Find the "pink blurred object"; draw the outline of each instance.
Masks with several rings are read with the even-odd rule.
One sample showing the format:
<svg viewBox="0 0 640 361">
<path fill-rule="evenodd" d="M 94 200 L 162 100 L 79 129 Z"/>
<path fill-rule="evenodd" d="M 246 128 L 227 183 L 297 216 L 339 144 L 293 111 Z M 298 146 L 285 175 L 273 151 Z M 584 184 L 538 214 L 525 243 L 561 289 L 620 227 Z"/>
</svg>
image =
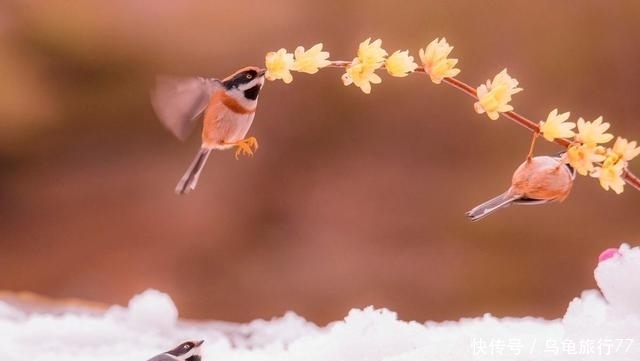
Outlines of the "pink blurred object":
<svg viewBox="0 0 640 361">
<path fill-rule="evenodd" d="M 601 253 L 598 258 L 599 263 L 609 259 L 615 256 L 619 256 L 621 254 L 620 253 L 617 248 L 608 248 Z"/>
</svg>

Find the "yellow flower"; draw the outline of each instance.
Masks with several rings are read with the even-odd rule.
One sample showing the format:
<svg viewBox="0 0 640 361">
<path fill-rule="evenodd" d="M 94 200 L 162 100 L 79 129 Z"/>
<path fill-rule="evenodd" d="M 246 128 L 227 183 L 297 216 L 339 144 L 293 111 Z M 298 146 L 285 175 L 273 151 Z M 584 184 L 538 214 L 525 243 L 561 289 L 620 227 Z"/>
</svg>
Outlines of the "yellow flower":
<svg viewBox="0 0 640 361">
<path fill-rule="evenodd" d="M 595 170 L 594 163 L 603 161 L 606 157 L 604 155 L 605 151 L 602 146 L 593 146 L 582 144 L 573 144 L 567 150 L 567 159 L 570 165 L 580 174 L 584 176 L 594 171 Z"/>
<path fill-rule="evenodd" d="M 611 125 L 608 123 L 603 121 L 603 117 L 601 116 L 592 122 L 585 121 L 583 118 L 579 118 L 577 122 L 578 131 L 576 135 L 576 141 L 580 142 L 587 145 L 595 146 L 595 145 L 609 142 L 613 138 L 613 134 L 605 133 Z"/>
<path fill-rule="evenodd" d="M 480 85 L 477 89 L 477 96 L 479 100 L 474 105 L 475 111 L 479 114 L 486 112 L 490 119 L 495 120 L 499 118 L 499 113 L 513 110 L 512 106 L 508 104 L 511 100 L 512 95 L 522 91 L 522 88 L 518 88 L 518 81 L 508 75 L 506 68 L 494 77 L 493 81 L 487 80 L 486 84 Z"/>
<path fill-rule="evenodd" d="M 602 162 L 602 166 L 596 167 L 591 174 L 592 177 L 597 177 L 602 187 L 606 190 L 612 189 L 618 194 L 623 193 L 625 182 L 622 176 L 625 168 L 629 161 L 640 154 L 640 147 L 637 147 L 635 141 L 629 143 L 625 138 L 618 137 L 612 148 L 606 149 L 606 159 Z M 604 132 L 606 128 L 601 131 Z"/>
<path fill-rule="evenodd" d="M 295 60 L 291 69 L 295 71 L 311 74 L 317 73 L 320 68 L 324 68 L 332 63 L 328 59 L 330 55 L 329 52 L 322 51 L 323 43 L 315 44 L 311 49 L 305 51 L 304 47 L 298 46 L 294 52 Z"/>
<path fill-rule="evenodd" d="M 371 91 L 371 84 L 380 84 L 382 80 L 374 71 L 380 68 L 384 63 L 387 52 L 381 48 L 381 40 L 378 39 L 371 43 L 371 37 L 359 44 L 357 56 L 346 68 L 345 72 L 342 76 L 342 80 L 345 86 L 347 86 L 353 83 L 361 89 L 364 93 L 369 94 Z"/>
<path fill-rule="evenodd" d="M 419 56 L 424 67 L 425 72 L 429 75 L 432 81 L 436 84 L 440 84 L 443 78 L 448 77 L 454 77 L 460 73 L 460 69 L 454 68 L 458 61 L 458 59 L 451 59 L 447 58 L 453 49 L 453 46 L 450 46 L 444 37 L 442 39 L 436 38 L 423 49 L 419 49 Z"/>
<path fill-rule="evenodd" d="M 268 80 L 274 80 L 281 79 L 287 84 L 292 82 L 293 78 L 290 72 L 294 64 L 294 54 L 288 53 L 283 47 L 276 52 L 270 52 L 266 55 L 265 60 L 266 69 L 267 69 L 265 76 Z"/>
<path fill-rule="evenodd" d="M 371 67 L 374 70 L 380 68 L 384 63 L 385 58 L 388 54 L 386 50 L 382 49 L 381 46 L 382 41 L 378 39 L 370 43 L 371 37 L 360 43 L 357 55 L 357 60 L 367 68 Z"/>
<path fill-rule="evenodd" d="M 606 190 L 612 189 L 615 193 L 619 194 L 623 192 L 625 183 L 622 177 L 624 166 L 624 162 L 616 162 L 614 158 L 607 158 L 600 167 L 595 168 L 590 176 L 598 178 L 601 186 Z"/>
<path fill-rule="evenodd" d="M 557 138 L 568 138 L 572 137 L 576 134 L 572 129 L 576 127 L 576 124 L 571 122 L 566 122 L 570 116 L 570 112 L 559 114 L 557 109 L 553 109 L 549 114 L 546 121 L 541 121 L 539 124 L 540 132 L 545 139 L 551 142 Z"/>
<path fill-rule="evenodd" d="M 353 83 L 361 89 L 365 94 L 370 94 L 371 90 L 371 84 L 378 84 L 382 82 L 382 79 L 377 75 L 372 67 L 365 65 L 354 60 L 355 61 L 346 68 L 346 73 L 342 75 L 342 80 L 345 86 L 347 86 Z"/>
<path fill-rule="evenodd" d="M 402 51 L 398 50 L 386 59 L 385 66 L 389 74 L 395 77 L 406 77 L 410 73 L 414 71 L 418 66 L 414 61 L 414 57 L 408 55 L 408 50 Z"/>
<path fill-rule="evenodd" d="M 640 154 L 640 147 L 638 147 L 636 141 L 629 142 L 624 138 L 618 137 L 612 148 L 608 151 L 617 157 L 617 159 L 621 159 L 626 162 L 631 160 Z M 610 157 L 613 155 L 609 155 Z"/>
</svg>

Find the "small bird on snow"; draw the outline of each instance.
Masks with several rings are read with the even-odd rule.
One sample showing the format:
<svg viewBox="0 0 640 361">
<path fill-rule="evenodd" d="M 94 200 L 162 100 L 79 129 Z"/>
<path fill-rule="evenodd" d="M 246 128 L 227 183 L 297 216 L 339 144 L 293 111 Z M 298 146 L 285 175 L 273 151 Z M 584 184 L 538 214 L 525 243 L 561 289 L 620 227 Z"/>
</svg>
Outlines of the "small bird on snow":
<svg viewBox="0 0 640 361">
<path fill-rule="evenodd" d="M 205 340 L 195 340 L 193 341 L 187 341 L 182 343 L 174 348 L 170 350 L 157 355 L 147 361 L 201 361 L 200 347 Z"/>
</svg>

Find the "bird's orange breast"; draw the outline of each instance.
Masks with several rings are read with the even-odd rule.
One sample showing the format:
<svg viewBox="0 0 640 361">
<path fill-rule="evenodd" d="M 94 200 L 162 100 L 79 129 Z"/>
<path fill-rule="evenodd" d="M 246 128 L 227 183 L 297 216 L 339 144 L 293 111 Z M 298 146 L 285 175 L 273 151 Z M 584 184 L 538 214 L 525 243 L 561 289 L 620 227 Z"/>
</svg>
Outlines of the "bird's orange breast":
<svg viewBox="0 0 640 361">
<path fill-rule="evenodd" d="M 209 106 L 214 106 L 217 104 L 222 104 L 227 108 L 234 113 L 241 114 L 246 114 L 253 113 L 257 110 L 254 108 L 246 108 L 235 99 L 227 94 L 225 91 L 220 91 L 215 93 L 212 97 L 210 101 Z"/>
<path fill-rule="evenodd" d="M 222 144 L 231 143 L 243 138 L 250 125 L 255 113 L 255 108 L 248 109 L 235 99 L 224 91 L 221 90 L 216 92 L 212 95 L 204 115 L 204 122 L 202 132 L 202 138 L 203 144 L 209 147 L 216 148 L 220 147 Z"/>
</svg>

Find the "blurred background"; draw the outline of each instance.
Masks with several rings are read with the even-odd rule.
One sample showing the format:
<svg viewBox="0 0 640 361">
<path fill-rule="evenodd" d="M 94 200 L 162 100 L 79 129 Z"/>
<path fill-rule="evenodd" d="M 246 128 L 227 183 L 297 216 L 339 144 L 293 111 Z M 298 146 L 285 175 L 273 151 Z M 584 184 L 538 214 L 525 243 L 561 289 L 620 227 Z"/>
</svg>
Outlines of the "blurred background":
<svg viewBox="0 0 640 361">
<path fill-rule="evenodd" d="M 640 82 L 640 3 L 636 1 L 398 1 L 179 1 L 17 1 L 0 2 L 0 289 L 123 304 L 134 294 L 151 287 L 170 293 L 183 317 L 239 321 L 278 316 L 290 309 L 319 324 L 342 318 L 350 308 L 371 305 L 396 310 L 401 319 L 442 320 L 481 315 L 561 317 L 569 301 L 583 290 L 596 287 L 592 274 L 599 252 L 624 242 L 638 245 L 640 193 L 630 187 L 620 196 L 602 190 L 595 179 L 579 177 L 566 203 L 539 207 L 512 207 L 474 224 L 463 215 L 469 208 L 507 189 L 512 172 L 527 153 L 531 133 L 504 119 L 494 121 L 473 112 L 473 99 L 446 85 L 437 86 L 419 74 L 402 79 L 385 76 L 368 97 L 354 86 L 343 87 L 340 69 L 326 69 L 313 76 L 294 73 L 294 83 L 270 82 L 265 85 L 251 133 L 261 144 L 254 158 L 235 160 L 232 151 L 213 154 L 194 192 L 181 198 L 172 190 L 199 148 L 199 134 L 182 143 L 173 138 L 155 118 L 147 97 L 156 73 L 224 77 L 243 65 L 263 65 L 266 52 L 323 42 L 334 60 L 352 60 L 359 42 L 368 37 L 381 38 L 386 50 L 409 49 L 414 56 L 435 37 L 445 36 L 455 48 L 452 56 L 460 59 L 460 79 L 476 86 L 506 67 L 526 91 L 514 96 L 515 110 L 537 121 L 555 107 L 591 121 L 602 114 L 614 134 L 640 140 L 640 104 L 635 86 Z M 539 141 L 538 154 L 557 152 L 558 147 Z M 640 160 L 634 160 L 630 169 L 640 174 Z"/>
</svg>

